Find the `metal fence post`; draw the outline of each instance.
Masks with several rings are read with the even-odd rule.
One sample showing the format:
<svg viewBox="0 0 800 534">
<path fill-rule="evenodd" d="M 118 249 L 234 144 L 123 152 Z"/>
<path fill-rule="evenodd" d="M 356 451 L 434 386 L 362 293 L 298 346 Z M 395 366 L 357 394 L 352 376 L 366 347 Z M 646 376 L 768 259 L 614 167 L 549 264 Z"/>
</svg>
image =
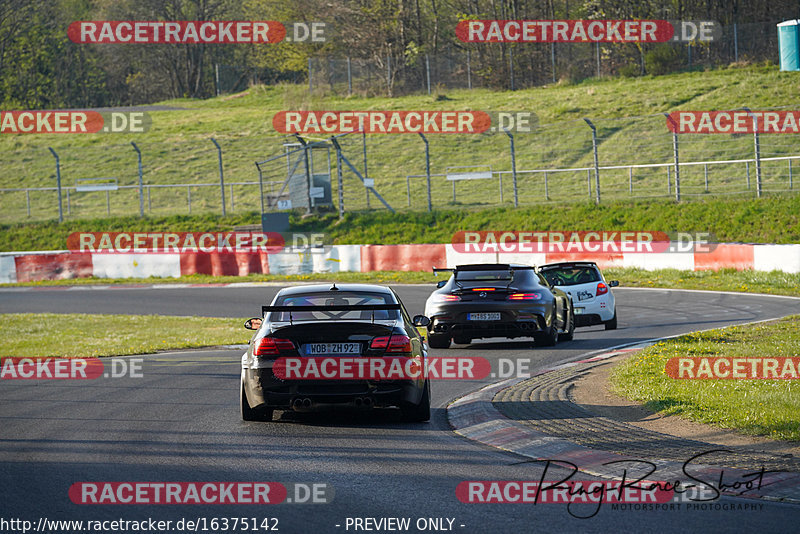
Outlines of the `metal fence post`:
<svg viewBox="0 0 800 534">
<path fill-rule="evenodd" d="M 263 173 L 259 164 L 256 161 L 257 170 L 258 168 L 259 184 L 259 192 L 261 212 L 262 216 L 265 213 L 264 208 L 263 183 Z"/>
<path fill-rule="evenodd" d="M 27 216 L 30 217 L 30 192 L 27 188 L 25 192 L 26 194 L 26 202 L 27 212 Z M 790 181 L 791 183 L 791 178 Z"/>
<path fill-rule="evenodd" d="M 514 137 L 506 128 L 502 128 L 510 140 L 511 159 L 512 169 L 512 177 L 514 196 L 514 206 L 518 208 L 518 196 L 517 177 L 516 166 Z"/>
<path fill-rule="evenodd" d="M 222 156 L 222 152 L 221 147 L 216 140 L 212 136 L 211 140 L 217 149 L 218 153 L 219 175 L 220 182 L 221 194 L 222 216 L 226 216 L 226 206 L 224 184 L 223 169 Z"/>
<path fill-rule="evenodd" d="M 140 217 L 144 218 L 144 213 L 143 182 L 142 161 L 141 152 L 137 145 L 131 140 L 131 145 L 132 145 L 137 154 L 138 166 L 138 174 L 139 196 L 140 213 Z"/>
<path fill-rule="evenodd" d="M 552 82 L 556 84 L 556 66 L 555 47 L 555 43 L 551 41 L 551 62 L 552 78 Z"/>
<path fill-rule="evenodd" d="M 191 191 L 190 186 L 187 186 L 187 197 L 188 211 L 190 215 L 191 213 Z"/>
<path fill-rule="evenodd" d="M 54 157 L 56 161 L 57 182 L 58 200 L 59 222 L 63 222 L 62 192 L 61 185 L 60 162 L 59 156 L 57 154 L 51 147 L 48 147 L 49 150 Z"/>
<path fill-rule="evenodd" d="M 792 165 L 792 160 L 790 159 L 788 160 L 789 164 L 789 189 L 791 190 L 793 187 Z"/>
<path fill-rule="evenodd" d="M 704 183 L 705 187 L 704 189 L 707 194 L 709 190 L 708 185 L 708 164 L 704 164 Z"/>
<path fill-rule="evenodd" d="M 738 62 L 738 32 L 737 23 L 733 23 L 734 41 L 734 60 L 737 64 Z"/>
<path fill-rule="evenodd" d="M 679 159 L 678 130 L 678 126 L 674 119 L 667 113 L 663 113 L 667 120 L 673 124 L 673 130 L 672 134 L 673 138 L 673 151 L 674 159 L 675 181 L 675 192 L 676 202 L 680 202 L 680 180 Z"/>
<path fill-rule="evenodd" d="M 592 197 L 591 176 L 591 170 L 587 169 L 587 178 L 588 194 L 590 200 Z"/>
<path fill-rule="evenodd" d="M 599 165 L 597 141 L 596 128 L 594 124 L 587 118 L 582 119 L 588 124 L 592 131 L 592 142 L 594 159 L 595 179 L 595 200 L 596 204 L 600 204 L 600 194 L 599 171 Z"/>
<path fill-rule="evenodd" d="M 429 149 L 429 144 L 425 136 L 420 132 L 419 134 L 425 144 L 426 173 L 427 183 L 427 195 L 428 211 L 431 212 L 432 210 L 431 183 L 430 164 Z M 409 207 L 410 205 L 410 199 L 409 201 Z"/>
</svg>

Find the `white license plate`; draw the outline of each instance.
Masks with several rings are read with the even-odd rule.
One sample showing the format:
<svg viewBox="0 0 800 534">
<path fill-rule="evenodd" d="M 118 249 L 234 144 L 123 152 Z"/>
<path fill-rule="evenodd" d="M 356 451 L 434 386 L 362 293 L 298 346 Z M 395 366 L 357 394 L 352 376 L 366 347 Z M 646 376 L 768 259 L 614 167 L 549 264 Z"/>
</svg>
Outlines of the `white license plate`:
<svg viewBox="0 0 800 534">
<path fill-rule="evenodd" d="M 319 343 L 305 344 L 304 346 L 305 354 L 310 356 L 323 355 L 346 355 L 355 354 L 357 355 L 361 353 L 361 347 L 359 343 Z"/>
<path fill-rule="evenodd" d="M 500 312 L 490 312 L 486 313 L 468 313 L 468 320 L 481 321 L 493 321 L 500 320 L 501 316 Z"/>
<path fill-rule="evenodd" d="M 579 315 L 584 313 L 584 308 L 574 308 L 574 313 L 575 315 Z"/>
</svg>

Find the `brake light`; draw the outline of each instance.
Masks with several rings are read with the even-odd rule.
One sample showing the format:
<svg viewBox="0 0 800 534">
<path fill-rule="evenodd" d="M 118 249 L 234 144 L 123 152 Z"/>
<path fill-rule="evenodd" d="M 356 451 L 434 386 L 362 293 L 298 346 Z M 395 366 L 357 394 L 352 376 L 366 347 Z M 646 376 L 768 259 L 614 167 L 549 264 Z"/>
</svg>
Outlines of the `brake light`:
<svg viewBox="0 0 800 534">
<path fill-rule="evenodd" d="M 390 336 L 383 336 L 374 338 L 373 338 L 370 344 L 370 349 L 385 349 L 388 347 Z"/>
<path fill-rule="evenodd" d="M 370 344 L 370 349 L 384 349 L 390 353 L 406 353 L 411 352 L 411 340 L 408 336 L 395 334 L 390 336 L 384 336 L 373 338 Z"/>
<path fill-rule="evenodd" d="M 506 298 L 509 300 L 538 300 L 542 297 L 540 293 L 513 293 Z"/>
<path fill-rule="evenodd" d="M 606 284 L 602 282 L 599 282 L 597 286 L 596 296 L 599 296 L 608 293 L 608 288 Z"/>
<path fill-rule="evenodd" d="M 254 356 L 278 355 L 280 351 L 293 350 L 295 349 L 294 343 L 290 340 L 277 338 L 265 337 L 260 340 L 254 351 Z"/>
<path fill-rule="evenodd" d="M 472 291 L 494 291 L 497 289 L 493 287 L 488 287 L 486 288 L 472 288 Z"/>
<path fill-rule="evenodd" d="M 460 301 L 461 299 L 458 295 L 446 294 L 442 295 L 438 295 L 437 300 L 440 302 L 449 302 Z"/>
<path fill-rule="evenodd" d="M 411 340 L 408 336 L 404 335 L 392 335 L 390 339 L 388 349 L 387 347 L 387 352 L 396 353 L 410 353 L 412 349 L 411 348 Z"/>
</svg>

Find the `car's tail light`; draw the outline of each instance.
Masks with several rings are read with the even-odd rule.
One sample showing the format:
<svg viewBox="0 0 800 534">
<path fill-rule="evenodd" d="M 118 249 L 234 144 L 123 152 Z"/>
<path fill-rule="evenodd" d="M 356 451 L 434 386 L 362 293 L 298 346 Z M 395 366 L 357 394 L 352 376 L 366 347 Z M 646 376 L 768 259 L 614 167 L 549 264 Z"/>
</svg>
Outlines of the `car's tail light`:
<svg viewBox="0 0 800 534">
<path fill-rule="evenodd" d="M 390 353 L 407 353 L 411 352 L 411 340 L 407 335 L 395 334 L 390 336 L 384 336 L 373 338 L 370 344 L 370 349 L 384 349 Z"/>
<path fill-rule="evenodd" d="M 472 288 L 472 291 L 494 291 L 497 289 L 493 287 L 478 288 L 476 287 L 477 288 Z"/>
<path fill-rule="evenodd" d="M 540 293 L 512 293 L 506 298 L 509 300 L 538 300 L 542 297 Z"/>
<path fill-rule="evenodd" d="M 436 297 L 436 301 L 441 302 L 451 302 L 460 301 L 461 297 L 457 295 L 447 294 L 443 294 Z"/>
<path fill-rule="evenodd" d="M 597 286 L 596 296 L 599 296 L 608 293 L 608 288 L 606 284 L 602 282 L 599 282 Z"/>
<path fill-rule="evenodd" d="M 254 351 L 254 356 L 278 355 L 280 351 L 293 350 L 295 349 L 294 343 L 290 340 L 270 337 L 263 337 L 259 342 Z"/>
</svg>

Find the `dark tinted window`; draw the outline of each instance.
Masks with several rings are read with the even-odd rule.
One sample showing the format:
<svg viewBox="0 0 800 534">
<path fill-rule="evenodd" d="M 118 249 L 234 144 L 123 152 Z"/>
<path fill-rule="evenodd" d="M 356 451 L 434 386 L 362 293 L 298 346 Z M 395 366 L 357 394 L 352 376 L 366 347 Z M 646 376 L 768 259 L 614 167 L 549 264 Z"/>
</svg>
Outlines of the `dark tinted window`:
<svg viewBox="0 0 800 534">
<path fill-rule="evenodd" d="M 389 293 L 351 292 L 342 291 L 336 292 L 326 291 L 328 292 L 289 295 L 276 299 L 275 306 L 316 306 L 359 305 L 373 305 L 396 304 Z M 374 311 L 368 310 L 336 311 L 320 309 L 319 311 L 308 312 L 274 312 L 270 314 L 269 321 L 290 321 L 290 313 L 292 322 L 328 320 L 371 320 L 374 314 L 374 320 L 397 320 L 399 316 L 399 310 L 382 310 Z"/>
<path fill-rule="evenodd" d="M 563 268 L 550 269 L 540 272 L 551 285 L 560 286 L 569 286 L 602 281 L 600 275 L 596 268 L 592 267 L 567 267 Z"/>
</svg>

